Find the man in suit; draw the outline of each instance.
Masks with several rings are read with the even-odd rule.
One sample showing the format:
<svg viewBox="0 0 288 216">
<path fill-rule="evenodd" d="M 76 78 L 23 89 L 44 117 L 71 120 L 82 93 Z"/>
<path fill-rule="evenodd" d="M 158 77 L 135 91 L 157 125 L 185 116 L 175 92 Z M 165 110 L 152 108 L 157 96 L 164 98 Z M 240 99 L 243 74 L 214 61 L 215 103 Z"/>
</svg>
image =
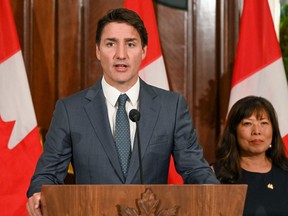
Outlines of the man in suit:
<svg viewBox="0 0 288 216">
<path fill-rule="evenodd" d="M 173 154 L 177 171 L 182 176 L 185 183 L 194 184 L 210 184 L 219 183 L 203 156 L 203 151 L 198 141 L 187 103 L 182 95 L 157 88 L 147 84 L 139 78 L 138 73 L 140 65 L 146 54 L 148 40 L 145 27 L 139 16 L 135 12 L 122 8 L 110 11 L 98 23 L 96 34 L 96 55 L 103 69 L 103 77 L 95 85 L 76 94 L 57 101 L 53 117 L 44 146 L 44 151 L 39 160 L 27 194 L 28 198 L 27 209 L 30 215 L 41 215 L 40 202 L 40 193 L 42 184 L 63 184 L 67 171 L 69 163 L 72 162 L 74 170 L 76 184 L 140 184 L 142 179 L 144 184 L 167 184 L 170 156 Z M 116 142 L 117 127 L 116 123 L 118 103 L 118 96 L 125 93 L 128 97 L 125 107 L 128 114 L 131 109 L 138 109 L 142 115 L 139 123 L 142 169 L 143 180 L 140 176 L 137 139 L 135 139 L 136 123 L 129 120 L 129 148 L 128 161 L 123 169 Z"/>
</svg>

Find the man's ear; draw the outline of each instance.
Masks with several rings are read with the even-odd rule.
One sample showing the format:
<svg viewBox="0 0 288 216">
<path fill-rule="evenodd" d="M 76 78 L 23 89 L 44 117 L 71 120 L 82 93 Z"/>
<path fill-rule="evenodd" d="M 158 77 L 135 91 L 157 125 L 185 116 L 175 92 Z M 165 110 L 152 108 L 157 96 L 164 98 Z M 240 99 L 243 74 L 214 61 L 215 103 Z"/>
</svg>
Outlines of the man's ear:
<svg viewBox="0 0 288 216">
<path fill-rule="evenodd" d="M 95 47 L 96 48 L 95 52 L 96 50 L 96 56 L 99 61 L 101 59 L 100 54 L 100 49 L 97 43 Z"/>
<path fill-rule="evenodd" d="M 142 60 L 146 57 L 147 51 L 147 44 L 146 46 L 142 48 Z"/>
</svg>

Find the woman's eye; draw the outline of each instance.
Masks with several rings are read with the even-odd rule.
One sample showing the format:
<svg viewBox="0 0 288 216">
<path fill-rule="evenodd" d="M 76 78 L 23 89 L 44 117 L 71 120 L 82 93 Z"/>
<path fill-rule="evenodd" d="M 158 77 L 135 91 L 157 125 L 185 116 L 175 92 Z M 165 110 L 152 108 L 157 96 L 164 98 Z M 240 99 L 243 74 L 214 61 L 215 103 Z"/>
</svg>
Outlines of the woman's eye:
<svg viewBox="0 0 288 216">
<path fill-rule="evenodd" d="M 247 126 L 251 125 L 251 122 L 243 122 L 244 127 L 245 126 Z"/>
<path fill-rule="evenodd" d="M 262 121 L 261 124 L 266 125 L 268 125 L 270 123 L 266 121 Z"/>
</svg>

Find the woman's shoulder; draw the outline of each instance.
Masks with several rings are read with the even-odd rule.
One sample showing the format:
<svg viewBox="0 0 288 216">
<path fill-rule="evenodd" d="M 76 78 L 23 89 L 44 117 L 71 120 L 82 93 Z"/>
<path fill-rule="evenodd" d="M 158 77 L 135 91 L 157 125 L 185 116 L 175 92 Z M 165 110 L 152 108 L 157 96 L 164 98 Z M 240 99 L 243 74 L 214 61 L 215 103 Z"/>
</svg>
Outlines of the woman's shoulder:
<svg viewBox="0 0 288 216">
<path fill-rule="evenodd" d="M 216 163 L 212 163 L 211 162 L 210 167 L 216 175 L 217 172 L 218 173 L 220 165 L 219 167 L 219 163 L 215 162 Z"/>
<path fill-rule="evenodd" d="M 271 170 L 273 173 L 274 176 L 275 174 L 278 175 L 287 176 L 288 178 L 288 171 L 283 169 L 277 165 L 276 164 L 272 164 L 272 169 Z"/>
</svg>

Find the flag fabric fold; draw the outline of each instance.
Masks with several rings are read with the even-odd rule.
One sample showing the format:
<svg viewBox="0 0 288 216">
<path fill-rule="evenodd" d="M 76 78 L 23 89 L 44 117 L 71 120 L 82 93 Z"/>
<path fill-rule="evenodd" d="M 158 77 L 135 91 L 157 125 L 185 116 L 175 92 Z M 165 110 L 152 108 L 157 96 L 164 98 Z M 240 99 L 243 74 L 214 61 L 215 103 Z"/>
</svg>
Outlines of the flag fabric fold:
<svg viewBox="0 0 288 216">
<path fill-rule="evenodd" d="M 164 62 L 161 49 L 158 30 L 154 10 L 153 4 L 152 0 L 124 0 L 124 7 L 134 11 L 140 16 L 144 23 L 148 33 L 148 41 L 147 54 L 140 67 L 139 75 L 143 80 L 152 85 L 164 89 L 169 90 L 169 85 Z M 171 157 L 170 167 L 169 170 L 168 183 L 173 184 L 182 184 L 183 182 L 182 178 L 176 171 L 173 158 Z"/>
<path fill-rule="evenodd" d="M 235 102 L 244 97 L 250 95 L 254 95 L 263 97 L 269 100 L 273 105 L 277 113 L 281 135 L 284 141 L 287 152 L 288 142 L 288 87 L 279 43 L 276 34 L 268 2 L 267 0 L 260 0 L 256 1 L 250 0 L 244 0 L 244 4 L 241 19 L 238 44 L 232 80 L 232 84 L 228 112 Z"/>
<path fill-rule="evenodd" d="M 9 0 L 0 0 L 0 186 L 0 203 L 1 215 L 28 215 L 26 211 L 26 201 L 27 203 L 26 193 L 38 159 L 42 151 L 41 143 L 28 82 L 23 59 Z"/>
</svg>

